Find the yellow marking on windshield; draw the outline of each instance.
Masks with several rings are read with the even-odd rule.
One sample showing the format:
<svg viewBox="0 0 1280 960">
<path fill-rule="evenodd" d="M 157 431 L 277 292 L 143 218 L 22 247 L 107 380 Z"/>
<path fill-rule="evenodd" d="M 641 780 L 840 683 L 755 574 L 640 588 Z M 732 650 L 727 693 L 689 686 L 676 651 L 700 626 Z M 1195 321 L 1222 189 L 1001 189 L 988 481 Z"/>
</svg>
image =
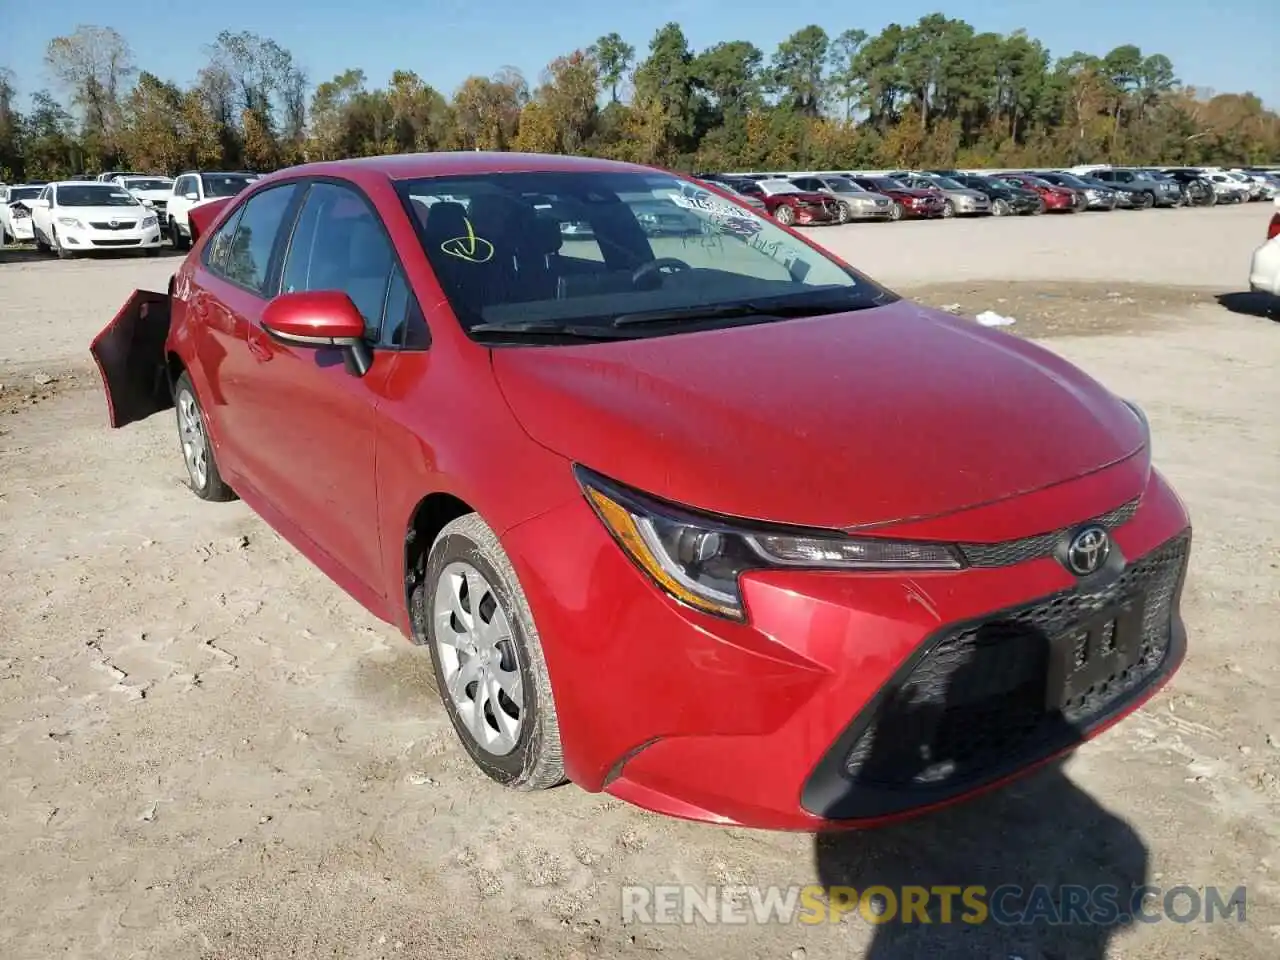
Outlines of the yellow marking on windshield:
<svg viewBox="0 0 1280 960">
<path fill-rule="evenodd" d="M 465 222 L 467 231 L 466 235 L 448 239 L 441 244 L 441 250 L 447 254 L 474 263 L 483 263 L 489 261 L 494 255 L 494 248 L 492 243 L 476 235 L 470 220 L 466 218 Z"/>
</svg>

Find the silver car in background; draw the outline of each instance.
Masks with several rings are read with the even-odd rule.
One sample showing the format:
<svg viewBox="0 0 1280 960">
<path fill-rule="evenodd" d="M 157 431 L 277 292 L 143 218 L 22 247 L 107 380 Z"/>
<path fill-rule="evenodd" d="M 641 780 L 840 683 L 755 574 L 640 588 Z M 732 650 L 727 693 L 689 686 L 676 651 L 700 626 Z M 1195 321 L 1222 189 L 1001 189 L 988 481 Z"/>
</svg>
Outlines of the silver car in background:
<svg viewBox="0 0 1280 960">
<path fill-rule="evenodd" d="M 966 187 L 954 180 L 940 175 L 908 172 L 901 172 L 889 175 L 894 179 L 909 187 L 917 189 L 934 189 L 940 191 L 944 197 L 943 217 L 947 218 L 959 215 L 979 216 L 991 214 L 991 200 L 983 193 Z"/>
<path fill-rule="evenodd" d="M 893 218 L 894 206 L 892 199 L 882 194 L 869 191 L 845 177 L 824 175 L 792 177 L 790 181 L 802 190 L 826 194 L 836 200 L 839 206 L 838 223 L 862 220 L 889 220 Z"/>
</svg>

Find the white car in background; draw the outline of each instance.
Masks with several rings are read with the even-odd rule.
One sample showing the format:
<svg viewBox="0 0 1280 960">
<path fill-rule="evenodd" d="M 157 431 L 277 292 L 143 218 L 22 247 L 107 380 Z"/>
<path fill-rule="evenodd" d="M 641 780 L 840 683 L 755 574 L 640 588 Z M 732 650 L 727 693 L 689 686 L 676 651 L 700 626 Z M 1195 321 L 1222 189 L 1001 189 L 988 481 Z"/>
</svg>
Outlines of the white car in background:
<svg viewBox="0 0 1280 960">
<path fill-rule="evenodd" d="M 166 233 L 176 249 L 184 250 L 189 247 L 193 239 L 188 213 L 191 208 L 215 199 L 234 196 L 259 179 L 259 175 L 247 172 L 231 171 L 188 171 L 178 176 L 173 184 L 166 208 Z"/>
<path fill-rule="evenodd" d="M 1250 289 L 1254 292 L 1280 298 L 1280 197 L 1273 201 L 1276 208 L 1270 221 L 1267 232 L 1267 240 L 1253 254 L 1250 271 Z"/>
<path fill-rule="evenodd" d="M 166 225 L 166 209 L 173 190 L 174 178 L 160 176 L 130 176 L 117 177 L 114 182 L 123 187 L 145 204 L 150 206 L 155 210 L 162 233 Z"/>
<path fill-rule="evenodd" d="M 33 230 L 37 250 L 55 252 L 63 259 L 82 253 L 118 250 L 143 250 L 152 256 L 161 249 L 161 236 L 157 218 L 152 210 L 118 184 L 81 181 L 62 181 L 45 185 L 37 198 L 31 201 Z"/>
<path fill-rule="evenodd" d="M 36 199 L 44 187 L 44 183 L 8 185 L 0 189 L 0 244 L 16 242 L 28 242 L 34 239 L 29 201 Z"/>
<path fill-rule="evenodd" d="M 1243 183 L 1225 172 L 1206 170 L 1203 175 L 1205 179 L 1212 183 L 1219 202 L 1246 202 L 1250 200 L 1251 190 L 1248 183 Z"/>
</svg>

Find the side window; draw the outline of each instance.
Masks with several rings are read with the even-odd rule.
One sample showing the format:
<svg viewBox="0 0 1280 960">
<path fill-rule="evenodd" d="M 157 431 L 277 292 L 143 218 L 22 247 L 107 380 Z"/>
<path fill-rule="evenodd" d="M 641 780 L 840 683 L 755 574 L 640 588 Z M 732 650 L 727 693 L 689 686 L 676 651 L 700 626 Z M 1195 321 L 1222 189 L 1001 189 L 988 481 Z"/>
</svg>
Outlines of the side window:
<svg viewBox="0 0 1280 960">
<path fill-rule="evenodd" d="M 400 267 L 397 263 L 393 268 L 383 313 L 382 334 L 379 345 L 412 349 L 424 349 L 431 343 L 424 317 Z"/>
<path fill-rule="evenodd" d="M 270 268 L 271 256 L 284 218 L 296 194 L 297 184 L 288 183 L 283 185 L 266 189 L 249 198 L 242 208 L 235 234 L 231 242 L 222 274 L 228 280 L 255 292 L 263 293 Z"/>
<path fill-rule="evenodd" d="M 331 290 L 346 293 L 364 318 L 367 338 L 379 341 L 390 286 L 397 266 L 392 245 L 379 218 L 366 202 L 353 190 L 330 183 L 322 182 L 312 185 L 308 192 L 291 239 L 282 274 L 282 292 Z"/>
<path fill-rule="evenodd" d="M 220 275 L 225 274 L 227 260 L 234 236 L 240 219 L 241 211 L 237 210 L 215 233 L 209 242 L 205 259 L 206 265 L 214 272 Z"/>
</svg>

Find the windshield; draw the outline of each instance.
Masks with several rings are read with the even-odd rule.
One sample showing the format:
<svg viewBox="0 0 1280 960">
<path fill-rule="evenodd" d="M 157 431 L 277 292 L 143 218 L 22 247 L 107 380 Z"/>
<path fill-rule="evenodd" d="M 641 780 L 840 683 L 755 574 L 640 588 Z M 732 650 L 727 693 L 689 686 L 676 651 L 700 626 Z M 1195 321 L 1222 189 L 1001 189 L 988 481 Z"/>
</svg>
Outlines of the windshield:
<svg viewBox="0 0 1280 960">
<path fill-rule="evenodd" d="M 861 187 L 849 179 L 841 177 L 829 177 L 823 181 L 828 188 L 838 193 L 860 193 L 867 192 Z"/>
<path fill-rule="evenodd" d="M 877 178 L 869 178 L 866 182 L 871 184 L 877 191 L 884 192 L 898 190 L 902 190 L 904 185 L 894 180 L 884 177 Z"/>
<path fill-rule="evenodd" d="M 951 178 L 939 176 L 935 176 L 931 178 L 932 182 L 943 189 L 951 190 L 966 189 L 963 185 Z"/>
<path fill-rule="evenodd" d="M 240 174 L 204 174 L 200 176 L 204 187 L 204 193 L 207 198 L 218 197 L 229 197 L 234 196 L 251 184 L 256 178 L 248 175 Z"/>
<path fill-rule="evenodd" d="M 163 190 L 171 190 L 173 185 L 173 181 L 166 178 L 128 178 L 123 181 L 124 186 L 130 190 L 142 190 L 146 191 Z"/>
<path fill-rule="evenodd" d="M 706 320 L 721 312 L 759 306 L 760 319 L 777 319 L 819 299 L 809 313 L 843 312 L 891 302 L 894 295 L 795 239 L 763 215 L 700 190 L 691 195 L 686 182 L 667 174 L 632 172 L 522 172 L 422 179 L 396 185 L 416 221 L 425 252 L 461 324 L 476 335 L 493 333 L 496 326 L 521 326 L 526 333 L 547 332 L 556 325 L 620 334 L 623 318 L 687 323 Z M 588 227 L 565 232 L 565 223 Z M 655 222 L 670 226 L 670 231 L 654 229 Z"/>
<path fill-rule="evenodd" d="M 27 200 L 36 198 L 43 188 L 36 185 L 36 187 L 13 187 L 8 190 L 8 201 L 12 202 L 20 200 Z"/>
<path fill-rule="evenodd" d="M 113 185 L 77 185 L 65 184 L 56 188 L 56 204 L 62 207 L 118 207 L 139 206 L 139 201 L 121 187 Z"/>
<path fill-rule="evenodd" d="M 1072 187 L 1083 188 L 1089 186 L 1078 178 L 1072 175 L 1066 174 L 1057 174 L 1055 179 L 1058 184 Z"/>
</svg>

